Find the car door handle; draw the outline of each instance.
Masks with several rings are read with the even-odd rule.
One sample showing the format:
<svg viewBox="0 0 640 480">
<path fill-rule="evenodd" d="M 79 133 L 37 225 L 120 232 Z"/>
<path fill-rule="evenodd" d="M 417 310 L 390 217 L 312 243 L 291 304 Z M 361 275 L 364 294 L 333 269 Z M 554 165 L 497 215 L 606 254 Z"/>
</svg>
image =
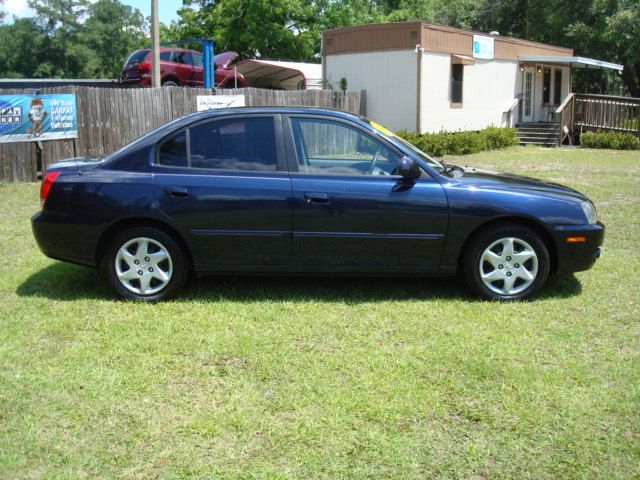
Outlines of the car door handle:
<svg viewBox="0 0 640 480">
<path fill-rule="evenodd" d="M 171 197 L 187 197 L 190 195 L 189 191 L 186 187 L 172 186 L 165 186 L 164 190 L 165 190 L 166 195 L 170 196 Z"/>
<path fill-rule="evenodd" d="M 316 204 L 325 204 L 330 203 L 331 199 L 327 194 L 323 193 L 309 192 L 305 192 L 304 197 L 306 203 L 311 204 L 311 203 Z"/>
</svg>

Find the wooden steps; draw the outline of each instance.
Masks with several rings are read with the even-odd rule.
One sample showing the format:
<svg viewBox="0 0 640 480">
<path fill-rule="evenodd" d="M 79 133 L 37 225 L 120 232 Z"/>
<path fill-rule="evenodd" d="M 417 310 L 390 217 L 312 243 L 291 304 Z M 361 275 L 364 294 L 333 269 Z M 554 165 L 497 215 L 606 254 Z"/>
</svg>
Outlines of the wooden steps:
<svg viewBox="0 0 640 480">
<path fill-rule="evenodd" d="M 558 140 L 558 136 L 559 124 L 555 123 L 544 123 L 529 123 L 519 124 L 516 126 L 519 139 L 521 145 L 525 145 L 529 144 L 545 146 L 557 146 Z"/>
</svg>

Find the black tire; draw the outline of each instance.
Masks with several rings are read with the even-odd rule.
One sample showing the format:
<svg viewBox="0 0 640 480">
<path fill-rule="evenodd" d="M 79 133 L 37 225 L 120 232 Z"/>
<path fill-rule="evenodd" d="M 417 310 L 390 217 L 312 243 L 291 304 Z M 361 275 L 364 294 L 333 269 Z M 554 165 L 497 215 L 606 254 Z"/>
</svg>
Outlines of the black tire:
<svg viewBox="0 0 640 480">
<path fill-rule="evenodd" d="M 126 299 L 139 301 L 154 302 L 166 299 L 176 294 L 184 284 L 188 277 L 189 270 L 185 253 L 171 236 L 157 228 L 140 226 L 128 229 L 119 233 L 110 244 L 106 252 L 103 266 L 111 283 L 118 295 Z M 139 269 L 135 273 L 148 279 L 148 294 L 143 293 L 144 286 L 139 279 L 123 280 L 119 277 L 117 268 L 124 277 L 130 270 Z M 133 242 L 127 250 L 133 261 L 138 261 L 137 266 L 129 265 L 122 256 L 118 257 L 121 247 Z M 147 251 L 149 256 L 139 257 L 133 260 L 133 257 L 137 257 L 140 240 L 149 239 Z M 168 280 L 164 282 L 155 276 L 161 274 L 168 276 Z M 141 251 L 141 255 L 148 254 Z M 158 257 L 163 260 L 157 261 Z"/>
<path fill-rule="evenodd" d="M 178 85 L 180 84 L 173 80 L 166 80 L 161 83 L 161 84 L 163 87 L 176 86 L 180 86 Z"/>
<path fill-rule="evenodd" d="M 488 299 L 508 301 L 521 300 L 535 295 L 545 283 L 548 277 L 550 266 L 549 253 L 543 241 L 535 231 L 525 226 L 511 223 L 493 226 L 481 231 L 471 239 L 464 253 L 462 267 L 465 279 L 470 288 L 479 295 Z M 525 259 L 529 253 L 529 246 L 536 255 L 518 264 L 518 259 Z M 513 257 L 508 256 L 508 247 L 512 243 L 514 253 Z M 495 277 L 504 277 L 503 281 L 499 279 L 491 281 Z M 514 283 L 510 290 L 507 281 Z M 486 275 L 487 279 L 483 280 L 482 274 Z"/>
</svg>

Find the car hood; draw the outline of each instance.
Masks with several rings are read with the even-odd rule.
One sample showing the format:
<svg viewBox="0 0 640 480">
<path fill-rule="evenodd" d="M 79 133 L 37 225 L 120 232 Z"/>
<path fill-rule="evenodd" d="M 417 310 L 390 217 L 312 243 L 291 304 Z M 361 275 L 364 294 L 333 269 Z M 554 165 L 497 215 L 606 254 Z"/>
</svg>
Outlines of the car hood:
<svg viewBox="0 0 640 480">
<path fill-rule="evenodd" d="M 587 199 L 582 193 L 565 186 L 555 183 L 529 177 L 474 168 L 466 166 L 462 167 L 463 173 L 455 178 L 458 183 L 464 186 L 479 188 L 488 188 L 498 190 L 507 190 L 511 191 L 518 190 L 549 195 L 569 197 L 582 201 Z"/>
<path fill-rule="evenodd" d="M 232 51 L 227 51 L 229 52 L 224 52 L 214 56 L 214 62 L 216 66 L 224 69 L 228 68 L 229 64 L 238 57 L 239 53 Z"/>
</svg>

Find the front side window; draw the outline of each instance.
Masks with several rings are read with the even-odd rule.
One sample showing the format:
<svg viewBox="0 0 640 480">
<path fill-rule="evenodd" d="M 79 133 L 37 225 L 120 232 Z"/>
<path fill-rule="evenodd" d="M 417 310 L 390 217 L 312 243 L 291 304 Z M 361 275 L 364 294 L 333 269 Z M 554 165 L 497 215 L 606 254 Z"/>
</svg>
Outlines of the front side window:
<svg viewBox="0 0 640 480">
<path fill-rule="evenodd" d="M 291 119 L 300 173 L 306 173 L 342 175 L 394 175 L 399 159 L 398 155 L 373 137 L 353 127 L 337 122 L 321 119 L 299 118 Z"/>
<path fill-rule="evenodd" d="M 193 53 L 193 63 L 195 67 L 203 68 L 203 58 L 202 54 L 197 53 Z"/>
<path fill-rule="evenodd" d="M 277 171 L 273 117 L 261 117 L 239 118 L 235 117 L 207 122 L 187 129 L 164 141 L 158 151 L 158 161 L 159 165 L 235 171 Z"/>
<path fill-rule="evenodd" d="M 451 103 L 458 104 L 462 104 L 463 98 L 462 94 L 463 92 L 463 69 L 464 65 L 460 64 L 451 64 Z"/>
</svg>

